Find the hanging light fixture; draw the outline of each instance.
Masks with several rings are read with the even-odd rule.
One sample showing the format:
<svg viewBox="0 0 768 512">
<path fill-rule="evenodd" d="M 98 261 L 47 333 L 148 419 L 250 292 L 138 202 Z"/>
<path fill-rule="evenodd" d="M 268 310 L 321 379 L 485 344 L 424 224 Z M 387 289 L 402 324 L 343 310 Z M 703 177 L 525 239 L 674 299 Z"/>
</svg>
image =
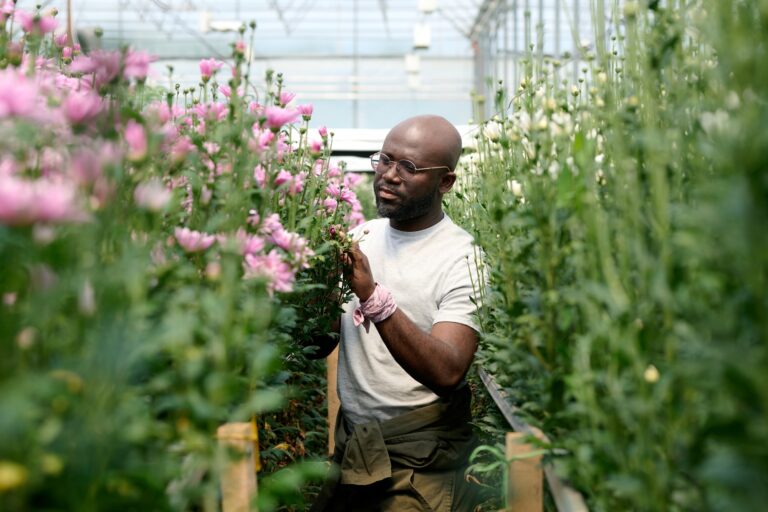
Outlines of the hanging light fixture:
<svg viewBox="0 0 768 512">
<path fill-rule="evenodd" d="M 212 20 L 212 14 L 206 10 L 200 13 L 199 22 L 199 30 L 201 33 L 218 32 L 237 32 L 243 26 L 243 22 L 238 20 Z"/>
<path fill-rule="evenodd" d="M 425 14 L 430 14 L 436 10 L 437 10 L 437 0 L 419 0 L 418 7 L 419 11 Z"/>
<path fill-rule="evenodd" d="M 429 48 L 431 41 L 431 28 L 429 24 L 421 22 L 423 23 L 417 23 L 414 25 L 413 48 L 416 49 L 425 49 Z"/>
<path fill-rule="evenodd" d="M 409 74 L 415 74 L 419 73 L 420 69 L 420 57 L 418 54 L 410 53 L 404 55 L 404 61 L 405 71 Z"/>
</svg>

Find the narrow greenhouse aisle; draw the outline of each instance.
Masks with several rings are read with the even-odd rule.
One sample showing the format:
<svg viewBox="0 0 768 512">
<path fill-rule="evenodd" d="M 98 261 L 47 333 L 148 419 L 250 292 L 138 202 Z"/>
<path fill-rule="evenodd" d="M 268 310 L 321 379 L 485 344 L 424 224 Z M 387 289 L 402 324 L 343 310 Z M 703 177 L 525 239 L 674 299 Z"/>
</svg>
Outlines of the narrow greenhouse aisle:
<svg viewBox="0 0 768 512">
<path fill-rule="evenodd" d="M 768 156 L 768 0 L 625 0 L 268 2 L 154 1 L 150 2 L 0 1 L 0 512 L 133 510 L 222 512 L 416 510 L 544 512 L 762 510 L 768 500 Z M 114 34 L 93 28 L 100 19 Z"/>
</svg>

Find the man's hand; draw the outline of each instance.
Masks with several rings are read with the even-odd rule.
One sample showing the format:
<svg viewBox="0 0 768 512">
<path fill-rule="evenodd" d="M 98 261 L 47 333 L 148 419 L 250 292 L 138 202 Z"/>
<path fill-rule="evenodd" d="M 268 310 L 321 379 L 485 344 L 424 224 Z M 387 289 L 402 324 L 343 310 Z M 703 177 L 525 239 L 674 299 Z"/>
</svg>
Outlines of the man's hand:
<svg viewBox="0 0 768 512">
<path fill-rule="evenodd" d="M 344 276 L 349 284 L 352 291 L 359 299 L 362 302 L 368 299 L 375 289 L 375 284 L 368 259 L 365 254 L 361 251 L 357 242 L 353 242 L 351 249 L 341 254 L 344 271 Z"/>
</svg>

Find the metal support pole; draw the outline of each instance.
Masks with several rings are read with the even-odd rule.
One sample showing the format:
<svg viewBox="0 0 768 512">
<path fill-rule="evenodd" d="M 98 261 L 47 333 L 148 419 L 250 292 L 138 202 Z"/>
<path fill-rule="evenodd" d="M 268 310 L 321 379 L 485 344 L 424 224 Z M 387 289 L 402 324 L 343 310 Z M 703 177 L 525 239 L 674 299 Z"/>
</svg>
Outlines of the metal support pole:
<svg viewBox="0 0 768 512">
<path fill-rule="evenodd" d="M 352 120 L 354 128 L 359 128 L 360 124 L 359 119 L 359 65 L 358 44 L 359 0 L 353 0 L 353 61 L 352 86 Z"/>
<path fill-rule="evenodd" d="M 524 51 L 526 55 L 530 55 L 530 46 L 532 41 L 531 26 L 531 19 L 530 0 L 525 0 L 524 5 L 524 18 L 525 46 Z"/>
<path fill-rule="evenodd" d="M 496 83 L 500 74 L 499 65 L 499 32 L 499 7 L 497 3 L 494 9 L 494 15 L 492 19 L 488 36 L 491 44 L 492 52 L 492 60 L 493 64 L 492 69 L 491 80 L 486 82 L 486 86 L 488 90 L 488 98 L 495 98 Z M 488 114 L 489 116 L 495 113 L 494 103 L 490 103 L 488 106 Z"/>
<path fill-rule="evenodd" d="M 510 90 L 509 83 L 509 71 L 508 67 L 509 55 L 509 22 L 508 18 L 509 8 L 509 0 L 504 0 L 503 7 L 504 11 L 503 21 L 504 25 L 503 34 L 504 39 L 503 50 L 503 88 L 508 91 Z"/>
<path fill-rule="evenodd" d="M 580 9 L 579 0 L 573 0 L 574 10 L 574 32 L 575 46 L 573 54 L 573 58 L 572 71 L 573 75 L 572 79 L 575 85 L 578 79 L 579 63 L 581 55 L 580 24 Z"/>
<path fill-rule="evenodd" d="M 544 29 L 543 6 L 543 0 L 539 0 L 538 5 L 538 13 L 537 34 L 537 50 L 538 72 L 540 75 L 543 71 L 544 42 Z"/>
<path fill-rule="evenodd" d="M 513 45 L 514 65 L 514 82 L 512 92 L 514 95 L 520 82 L 519 69 L 519 37 L 518 14 L 518 0 L 514 0 L 513 5 L 513 33 L 514 41 Z"/>
<path fill-rule="evenodd" d="M 561 32 L 560 21 L 561 7 L 560 0 L 555 0 L 555 22 L 554 20 L 555 29 L 554 27 L 555 33 L 555 58 L 559 60 L 561 57 L 561 51 L 560 30 Z M 559 67 L 555 67 L 555 81 L 559 83 Z"/>
<path fill-rule="evenodd" d="M 73 47 L 74 43 L 72 31 L 72 0 L 67 0 L 67 26 L 66 26 L 68 45 Z"/>
</svg>

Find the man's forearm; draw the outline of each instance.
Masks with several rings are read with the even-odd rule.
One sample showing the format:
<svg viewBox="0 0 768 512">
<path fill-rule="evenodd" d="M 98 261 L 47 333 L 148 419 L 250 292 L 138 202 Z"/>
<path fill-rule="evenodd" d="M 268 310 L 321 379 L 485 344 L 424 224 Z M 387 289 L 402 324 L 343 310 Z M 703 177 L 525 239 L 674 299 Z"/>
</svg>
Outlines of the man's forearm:
<svg viewBox="0 0 768 512">
<path fill-rule="evenodd" d="M 467 359 L 465 350 L 422 331 L 402 310 L 398 309 L 388 318 L 375 324 L 378 331 L 393 357 L 409 375 L 439 395 L 447 394 L 460 383 L 468 368 L 471 359 Z"/>
<path fill-rule="evenodd" d="M 472 361 L 477 345 L 477 334 L 472 328 L 462 324 L 450 322 L 439 322 L 433 325 L 430 333 L 423 331 L 404 313 L 399 308 L 387 318 L 376 323 L 377 330 L 396 362 L 411 376 L 437 394 L 444 395 L 454 389 L 461 381 Z M 342 255 L 345 266 L 345 277 L 348 281 L 351 289 L 362 303 L 367 301 L 375 291 L 376 286 L 367 257 L 359 250 L 359 246 L 356 242 L 350 251 Z"/>
</svg>

